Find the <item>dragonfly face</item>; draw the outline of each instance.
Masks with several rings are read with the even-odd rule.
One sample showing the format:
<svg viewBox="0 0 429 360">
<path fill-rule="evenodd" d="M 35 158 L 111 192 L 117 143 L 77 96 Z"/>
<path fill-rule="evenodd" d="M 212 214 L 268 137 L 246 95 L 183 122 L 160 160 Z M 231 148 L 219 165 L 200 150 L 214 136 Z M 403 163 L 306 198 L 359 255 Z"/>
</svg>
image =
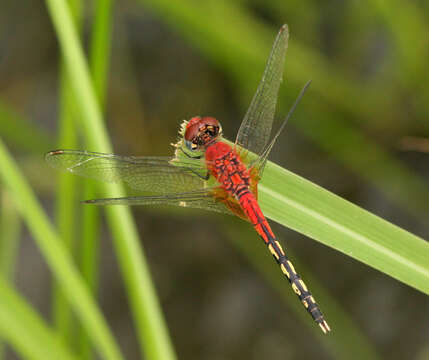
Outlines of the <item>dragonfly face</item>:
<svg viewBox="0 0 429 360">
<path fill-rule="evenodd" d="M 217 138 L 221 135 L 222 129 L 220 124 L 216 118 L 210 117 L 201 117 L 197 116 L 190 119 L 189 123 L 187 124 L 184 136 L 185 143 L 187 148 L 192 151 L 203 150 L 212 143 L 216 142 Z"/>
</svg>

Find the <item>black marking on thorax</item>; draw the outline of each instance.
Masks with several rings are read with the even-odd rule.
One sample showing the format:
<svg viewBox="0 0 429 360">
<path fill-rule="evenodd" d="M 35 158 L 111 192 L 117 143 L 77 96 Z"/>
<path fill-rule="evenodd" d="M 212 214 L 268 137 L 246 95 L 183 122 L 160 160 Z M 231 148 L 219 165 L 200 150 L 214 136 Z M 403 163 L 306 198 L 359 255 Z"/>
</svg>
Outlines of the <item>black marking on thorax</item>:
<svg viewBox="0 0 429 360">
<path fill-rule="evenodd" d="M 229 152 L 214 161 L 214 170 L 217 176 L 218 181 L 223 185 L 224 189 L 231 193 L 238 199 L 245 194 L 249 192 L 250 177 L 246 168 L 238 159 L 236 154 L 232 151 Z M 237 174 L 239 178 L 239 181 L 233 181 L 237 178 Z"/>
</svg>

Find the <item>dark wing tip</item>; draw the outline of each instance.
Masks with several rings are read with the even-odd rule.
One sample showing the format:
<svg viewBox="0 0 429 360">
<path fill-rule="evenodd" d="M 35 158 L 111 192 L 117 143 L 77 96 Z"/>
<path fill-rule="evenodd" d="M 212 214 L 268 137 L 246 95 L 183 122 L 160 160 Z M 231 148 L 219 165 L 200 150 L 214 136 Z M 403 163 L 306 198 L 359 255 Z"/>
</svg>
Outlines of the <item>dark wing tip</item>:
<svg viewBox="0 0 429 360">
<path fill-rule="evenodd" d="M 58 150 L 54 150 L 47 152 L 46 156 L 47 155 L 55 155 L 62 154 L 66 151 L 60 149 Z"/>
<path fill-rule="evenodd" d="M 58 149 L 60 150 L 54 150 L 50 151 L 45 154 L 45 159 L 49 158 L 49 157 L 57 155 L 64 154 L 64 150 Z"/>
</svg>

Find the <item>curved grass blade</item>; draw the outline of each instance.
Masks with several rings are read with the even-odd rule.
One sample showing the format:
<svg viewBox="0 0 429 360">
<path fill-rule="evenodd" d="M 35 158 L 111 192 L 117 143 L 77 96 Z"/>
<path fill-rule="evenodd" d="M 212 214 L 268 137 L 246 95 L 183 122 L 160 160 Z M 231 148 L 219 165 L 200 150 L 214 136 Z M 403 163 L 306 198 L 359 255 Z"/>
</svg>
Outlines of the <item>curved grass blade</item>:
<svg viewBox="0 0 429 360">
<path fill-rule="evenodd" d="M 3 279 L 13 282 L 15 271 L 15 265 L 19 247 L 19 238 L 21 230 L 21 218 L 11 196 L 8 191 L 4 189 L 0 189 L 0 268 L 0 272 Z"/>
<path fill-rule="evenodd" d="M 3 279 L 10 284 L 13 284 L 14 280 L 15 268 L 20 242 L 19 237 L 21 230 L 21 219 L 11 196 L 8 191 L 4 189 L 0 189 L 0 272 Z M 2 340 L 0 343 L 0 360 L 5 359 L 5 347 Z"/>
<path fill-rule="evenodd" d="M 123 358 L 116 344 L 101 313 L 91 297 L 77 270 L 74 266 L 71 258 L 63 243 L 58 237 L 34 194 L 22 175 L 0 139 L 0 177 L 9 189 L 22 216 L 25 220 L 50 268 L 62 285 L 62 289 L 82 322 L 86 328 L 99 352 L 104 359 L 118 360 Z"/>
<path fill-rule="evenodd" d="M 259 199 L 264 213 L 273 220 L 321 242 L 389 275 L 398 280 L 429 295 L 429 243 L 422 239 L 343 199 L 320 187 L 268 161 L 259 189 Z"/>
<path fill-rule="evenodd" d="M 21 355 L 23 359 L 46 360 L 68 360 L 77 359 L 64 345 L 59 336 L 45 324 L 41 317 L 10 287 L 3 278 L 0 278 L 0 336 L 13 346 L 15 351 Z"/>
</svg>

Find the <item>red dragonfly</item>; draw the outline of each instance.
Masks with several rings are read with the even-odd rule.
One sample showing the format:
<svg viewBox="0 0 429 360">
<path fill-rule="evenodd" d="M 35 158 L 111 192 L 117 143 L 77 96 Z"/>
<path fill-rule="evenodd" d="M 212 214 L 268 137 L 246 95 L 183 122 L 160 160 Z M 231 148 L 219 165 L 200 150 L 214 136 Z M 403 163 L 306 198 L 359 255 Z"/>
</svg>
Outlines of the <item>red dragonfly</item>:
<svg viewBox="0 0 429 360">
<path fill-rule="evenodd" d="M 288 29 L 285 24 L 280 30 L 276 38 L 261 81 L 241 125 L 233 147 L 223 139 L 221 125 L 215 118 L 196 116 L 185 122 L 182 126 L 174 157 L 138 157 L 70 150 L 57 150 L 47 153 L 46 160 L 53 166 L 82 176 L 109 182 L 123 181 L 133 188 L 143 192 L 143 196 L 89 200 L 84 202 L 101 205 L 145 205 L 164 204 L 207 209 L 236 215 L 250 222 L 263 240 L 302 303 L 308 312 L 325 333 L 331 331 L 317 303 L 277 240 L 258 204 L 257 186 L 269 154 L 276 140 L 303 94 L 309 82 L 304 88 L 274 137 L 269 141 L 280 84 L 282 80 L 285 56 L 288 42 Z"/>
</svg>

